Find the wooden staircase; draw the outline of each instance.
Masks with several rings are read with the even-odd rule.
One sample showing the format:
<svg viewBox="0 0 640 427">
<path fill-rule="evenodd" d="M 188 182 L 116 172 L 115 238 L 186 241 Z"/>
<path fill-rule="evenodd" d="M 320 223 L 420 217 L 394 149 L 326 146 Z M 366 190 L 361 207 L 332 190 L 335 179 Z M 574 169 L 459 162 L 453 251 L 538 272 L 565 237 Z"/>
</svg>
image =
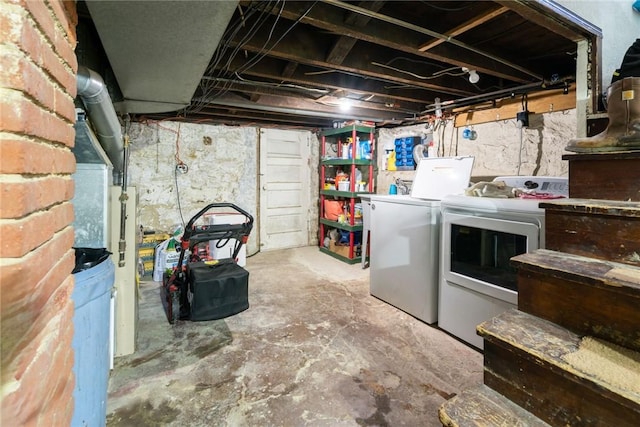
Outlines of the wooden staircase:
<svg viewBox="0 0 640 427">
<path fill-rule="evenodd" d="M 544 202 L 546 248 L 511 258 L 518 271 L 518 309 L 508 311 L 479 325 L 476 332 L 484 338 L 484 385 L 464 392 L 443 404 L 438 413 L 443 426 L 640 426 L 640 152 L 566 155 L 562 158 L 569 161 L 570 199 Z M 586 353 L 589 344 L 592 352 Z"/>
</svg>

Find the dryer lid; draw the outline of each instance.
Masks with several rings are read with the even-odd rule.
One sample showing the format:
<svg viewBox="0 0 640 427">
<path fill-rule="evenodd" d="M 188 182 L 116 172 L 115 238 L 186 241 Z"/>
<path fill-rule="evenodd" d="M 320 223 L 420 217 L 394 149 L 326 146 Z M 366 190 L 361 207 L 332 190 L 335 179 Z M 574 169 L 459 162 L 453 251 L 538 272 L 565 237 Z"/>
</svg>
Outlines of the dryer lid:
<svg viewBox="0 0 640 427">
<path fill-rule="evenodd" d="M 466 157 L 458 157 L 424 158 L 419 161 L 411 190 L 411 197 L 424 199 L 441 200 L 445 195 L 462 193 L 469 185 L 474 159 L 471 155 Z"/>
</svg>

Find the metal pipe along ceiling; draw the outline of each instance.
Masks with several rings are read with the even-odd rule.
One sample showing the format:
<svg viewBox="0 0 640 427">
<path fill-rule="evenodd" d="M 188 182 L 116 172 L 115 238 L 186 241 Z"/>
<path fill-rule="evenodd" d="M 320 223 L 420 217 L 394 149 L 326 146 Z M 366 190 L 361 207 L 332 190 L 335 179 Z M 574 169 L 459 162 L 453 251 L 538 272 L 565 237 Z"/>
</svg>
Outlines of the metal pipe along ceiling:
<svg viewBox="0 0 640 427">
<path fill-rule="evenodd" d="M 98 73 L 83 66 L 79 66 L 77 76 L 77 94 L 81 99 L 86 109 L 99 141 L 113 165 L 113 184 L 118 185 L 122 183 L 123 178 L 124 160 L 123 156 L 124 146 L 121 126 L 104 81 Z"/>
</svg>

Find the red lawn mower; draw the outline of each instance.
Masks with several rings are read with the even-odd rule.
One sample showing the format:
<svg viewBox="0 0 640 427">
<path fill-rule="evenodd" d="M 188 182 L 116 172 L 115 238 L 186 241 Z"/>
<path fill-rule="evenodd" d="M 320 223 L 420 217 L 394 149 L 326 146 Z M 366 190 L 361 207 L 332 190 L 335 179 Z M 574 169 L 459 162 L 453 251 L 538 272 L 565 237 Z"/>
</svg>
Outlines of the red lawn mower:
<svg viewBox="0 0 640 427">
<path fill-rule="evenodd" d="M 253 217 L 242 209 L 231 203 L 211 203 L 190 219 L 180 240 L 180 245 L 175 248 L 180 251 L 178 263 L 171 273 L 165 272 L 161 289 L 162 301 L 169 323 L 173 324 L 178 320 L 204 321 L 225 318 L 248 309 L 248 284 L 249 272 L 237 264 L 237 258 L 242 245 L 246 243 L 253 226 Z M 226 224 L 214 224 L 194 225 L 198 220 L 211 210 L 219 208 L 230 208 L 245 217 L 244 223 Z M 235 246 L 230 258 L 220 259 L 212 259 L 208 246 L 211 241 L 216 241 L 218 245 L 225 245 L 233 241 Z"/>
</svg>

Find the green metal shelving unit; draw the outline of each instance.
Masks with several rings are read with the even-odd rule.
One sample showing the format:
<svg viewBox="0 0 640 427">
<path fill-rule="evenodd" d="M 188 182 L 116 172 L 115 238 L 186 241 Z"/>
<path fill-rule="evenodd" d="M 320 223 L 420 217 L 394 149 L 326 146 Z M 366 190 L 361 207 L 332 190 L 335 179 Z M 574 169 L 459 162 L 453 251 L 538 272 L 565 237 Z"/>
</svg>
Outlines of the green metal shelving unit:
<svg viewBox="0 0 640 427">
<path fill-rule="evenodd" d="M 363 230 L 362 222 L 356 223 L 354 214 L 356 201 L 358 201 L 361 195 L 374 193 L 375 177 L 375 141 L 374 136 L 375 128 L 361 125 L 351 125 L 346 127 L 329 129 L 321 132 L 320 193 L 319 246 L 320 251 L 349 264 L 355 264 L 361 261 L 361 251 L 355 241 L 355 233 Z M 339 222 L 325 218 L 324 212 L 325 200 L 332 198 L 343 200 L 348 205 L 350 215 L 347 222 Z M 339 167 L 349 171 L 350 191 L 339 191 L 335 189 L 324 189 L 328 169 Z M 347 255 L 344 254 L 346 246 L 340 246 L 340 254 L 324 246 L 324 239 L 328 230 L 333 228 L 349 232 L 349 242 Z M 356 191 L 355 177 L 357 168 L 366 168 L 368 174 L 367 191 Z M 371 152 L 370 158 L 366 159 L 357 158 L 357 144 L 358 138 L 364 138 L 370 142 Z M 351 158 L 347 159 L 342 158 L 342 140 L 346 142 L 349 137 L 351 141 Z M 336 153 L 338 157 L 328 157 L 326 146 L 329 142 L 337 144 Z"/>
</svg>

